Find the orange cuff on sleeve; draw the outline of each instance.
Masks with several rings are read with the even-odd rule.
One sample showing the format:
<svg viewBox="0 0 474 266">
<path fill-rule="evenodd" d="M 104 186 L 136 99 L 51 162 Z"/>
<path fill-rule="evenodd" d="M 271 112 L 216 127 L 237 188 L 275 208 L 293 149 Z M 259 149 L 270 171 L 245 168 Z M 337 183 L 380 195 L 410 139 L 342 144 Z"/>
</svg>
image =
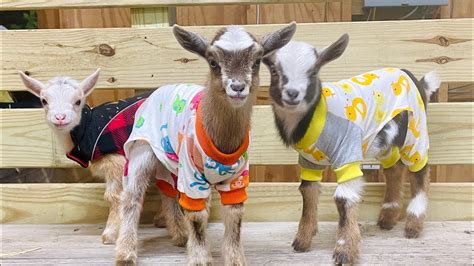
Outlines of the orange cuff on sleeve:
<svg viewBox="0 0 474 266">
<path fill-rule="evenodd" d="M 177 196 L 178 196 L 178 192 L 172 185 L 165 181 L 161 180 L 157 180 L 156 183 L 157 188 L 164 194 L 169 197 L 174 198 Z"/>
<path fill-rule="evenodd" d="M 184 193 L 180 193 L 179 204 L 185 209 L 191 211 L 200 211 L 206 208 L 206 200 L 204 199 L 194 199 L 189 197 L 185 194 Z"/>
<path fill-rule="evenodd" d="M 242 203 L 246 201 L 248 197 L 245 188 L 229 191 L 219 191 L 221 197 L 221 201 L 223 205 L 232 205 Z"/>
</svg>

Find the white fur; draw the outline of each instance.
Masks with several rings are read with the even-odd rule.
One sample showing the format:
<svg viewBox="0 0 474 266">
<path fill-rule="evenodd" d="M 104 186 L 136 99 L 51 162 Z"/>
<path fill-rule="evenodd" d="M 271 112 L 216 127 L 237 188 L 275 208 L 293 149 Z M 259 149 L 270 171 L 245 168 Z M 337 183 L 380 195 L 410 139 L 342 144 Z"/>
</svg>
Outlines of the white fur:
<svg viewBox="0 0 474 266">
<path fill-rule="evenodd" d="M 426 92 L 428 97 L 438 90 L 441 84 L 440 78 L 439 77 L 435 70 L 429 72 L 424 76 L 424 80 L 427 85 Z"/>
<path fill-rule="evenodd" d="M 221 35 L 219 39 L 212 44 L 219 47 L 222 49 L 229 51 L 234 51 L 243 50 L 253 45 L 255 42 L 250 35 L 246 32 L 244 28 L 237 26 L 230 26 L 226 28 L 226 32 L 222 35 Z"/>
<path fill-rule="evenodd" d="M 337 245 L 341 246 L 345 245 L 346 241 L 344 239 L 341 239 L 337 240 L 336 244 L 337 242 Z"/>
<path fill-rule="evenodd" d="M 418 217 L 425 214 L 427 208 L 428 200 L 428 199 L 425 192 L 419 192 L 411 201 L 408 206 L 406 212 L 415 216 Z"/>
<path fill-rule="evenodd" d="M 350 206 L 355 203 L 357 203 L 361 201 L 364 185 L 364 179 L 361 177 L 354 179 L 337 185 L 337 187 L 334 194 L 334 198 L 343 199 L 347 201 L 347 205 Z"/>
<path fill-rule="evenodd" d="M 397 202 L 387 202 L 382 205 L 382 209 L 389 209 L 400 208 L 400 204 Z"/>
<path fill-rule="evenodd" d="M 285 91 L 287 89 L 296 89 L 299 93 L 299 96 L 294 100 L 302 102 L 306 94 L 306 90 L 309 84 L 308 73 L 307 73 L 314 65 L 316 61 L 315 49 L 309 44 L 301 42 L 294 42 L 292 41 L 276 52 L 276 61 L 280 63 L 283 73 L 288 79 L 288 83 L 283 86 L 282 96 L 283 100 L 288 100 Z"/>
<path fill-rule="evenodd" d="M 387 151 L 387 150 L 391 145 L 391 144 L 398 133 L 399 129 L 399 128 L 395 121 L 391 120 L 386 125 L 386 129 L 383 130 L 387 133 L 386 138 L 381 142 L 388 144 L 388 146 L 381 146 L 379 142 L 378 144 L 375 140 L 369 147 L 369 148 L 366 153 L 366 158 L 372 158 L 379 157 L 383 158 L 383 154 L 380 153 L 385 152 Z"/>
<path fill-rule="evenodd" d="M 78 82 L 68 77 L 56 77 L 48 82 L 47 88 L 41 91 L 41 97 L 45 99 L 48 104 L 45 106 L 47 121 L 53 127 L 57 125 L 56 115 L 65 115 L 65 123 L 68 125 L 63 129 L 68 131 L 70 130 L 80 123 L 81 113 L 84 100 L 83 94 L 79 87 Z M 81 100 L 81 106 L 75 106 L 75 103 L 79 100 Z"/>
</svg>

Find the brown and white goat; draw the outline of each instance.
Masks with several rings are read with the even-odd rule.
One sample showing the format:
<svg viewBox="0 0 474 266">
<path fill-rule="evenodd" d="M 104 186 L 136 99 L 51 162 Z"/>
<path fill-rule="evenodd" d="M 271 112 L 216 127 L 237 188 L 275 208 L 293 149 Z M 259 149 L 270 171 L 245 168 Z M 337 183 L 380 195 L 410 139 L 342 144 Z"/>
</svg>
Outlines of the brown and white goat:
<svg viewBox="0 0 474 266">
<path fill-rule="evenodd" d="M 80 159 L 77 157 L 87 157 L 86 155 L 82 156 L 74 156 L 70 155 L 72 150 L 77 150 L 84 149 L 85 137 L 79 139 L 79 135 L 86 135 L 85 131 L 89 132 L 93 131 L 99 134 L 96 128 L 92 129 L 92 124 L 96 125 L 108 123 L 114 119 L 114 116 L 111 117 L 99 118 L 91 113 L 95 112 L 86 106 L 86 98 L 93 90 L 98 80 L 100 68 L 80 83 L 68 77 L 59 76 L 52 79 L 46 84 L 26 75 L 22 72 L 19 72 L 21 78 L 27 89 L 41 100 L 46 116 L 46 122 L 51 128 L 63 152 L 69 155 L 67 156 L 79 163 L 84 167 L 89 167 L 89 160 L 86 158 Z M 119 204 L 120 194 L 122 190 L 122 179 L 123 169 L 126 161 L 124 156 L 115 150 L 107 153 L 98 155 L 96 160 L 91 161 L 90 168 L 93 176 L 105 179 L 106 187 L 104 198 L 109 204 L 110 208 L 106 226 L 102 234 L 102 242 L 105 244 L 111 244 L 115 243 L 120 225 L 118 208 Z M 116 110 L 116 106 L 112 106 L 108 103 L 98 108 L 107 109 L 113 109 L 112 114 Z M 120 141 L 124 142 L 127 138 L 123 138 L 119 141 L 116 140 L 112 145 L 123 145 Z M 93 143 L 88 143 L 87 148 L 96 147 Z M 101 119 L 101 123 L 94 123 L 93 119 Z M 127 118 L 133 121 L 133 115 Z M 138 100 L 139 96 L 132 99 Z M 154 221 L 159 223 L 159 218 Z M 107 115 L 111 114 L 108 110 Z M 87 151 L 93 153 L 93 150 Z M 83 117 L 85 113 L 87 117 Z"/>
<path fill-rule="evenodd" d="M 402 179 L 403 173 L 408 169 L 412 191 L 412 199 L 407 209 L 407 218 L 404 235 L 408 238 L 417 237 L 421 232 L 427 204 L 427 195 L 429 184 L 429 168 L 427 162 L 415 156 L 409 157 L 407 151 L 404 152 L 408 138 L 413 139 L 413 133 L 423 134 L 427 141 L 426 119 L 425 107 L 431 94 L 439 88 L 440 83 L 435 73 L 430 71 L 420 82 L 409 71 L 389 68 L 368 73 L 335 83 L 322 83 L 319 78 L 319 73 L 322 66 L 342 55 L 348 44 L 348 35 L 343 35 L 340 39 L 320 52 L 307 43 L 291 42 L 271 56 L 265 57 L 263 61 L 271 70 L 271 83 L 270 92 L 276 125 L 283 142 L 288 146 L 293 146 L 300 154 L 299 162 L 302 169 L 301 174 L 302 181 L 299 189 L 303 198 L 303 210 L 297 234 L 292 245 L 295 251 L 306 251 L 310 248 L 313 235 L 317 233 L 317 204 L 320 191 L 320 182 L 324 165 L 332 165 L 338 175 L 338 184 L 334 196 L 339 216 L 339 224 L 336 244 L 333 256 L 336 263 L 352 263 L 358 256 L 361 236 L 357 221 L 357 208 L 362 196 L 364 182 L 360 168 L 360 162 L 365 158 L 374 157 L 381 160 L 387 182 L 385 197 L 378 223 L 382 229 L 392 229 L 399 218 L 401 207 Z M 409 104 L 388 114 L 385 108 L 389 102 L 393 102 L 391 108 L 397 105 L 398 96 L 407 97 L 400 101 Z M 413 120 L 415 108 L 421 110 L 418 114 L 423 120 Z M 412 158 L 419 167 L 406 167 Z M 414 124 L 425 129 L 422 133 L 414 128 Z M 373 125 L 376 130 L 372 131 L 366 130 Z M 375 84 L 376 88 L 370 87 Z"/>
<path fill-rule="evenodd" d="M 208 141 L 202 142 L 198 135 L 197 141 L 206 154 L 202 155 L 211 157 L 206 148 L 210 148 L 225 157 L 238 153 L 245 142 L 248 144 L 248 137 L 252 108 L 255 103 L 259 86 L 259 70 L 262 57 L 271 53 L 288 43 L 295 31 L 297 25 L 293 23 L 281 29 L 266 35 L 259 41 L 241 27 L 233 26 L 221 29 L 210 43 L 204 37 L 174 25 L 173 32 L 179 44 L 187 50 L 201 56 L 208 62 L 210 73 L 205 87 L 190 84 L 188 90 L 180 85 L 165 86 L 157 90 L 144 104 L 137 114 L 143 114 L 145 123 L 134 127 L 131 137 L 127 143 L 125 152 L 129 161 L 127 174 L 124 178 L 124 190 L 121 197 L 121 209 L 122 223 L 116 249 L 116 259 L 118 264 L 135 264 L 137 260 L 137 235 L 138 223 L 144 195 L 150 179 L 155 176 L 160 179 L 166 176 L 177 176 L 179 195 L 179 202 L 184 209 L 184 219 L 188 234 L 187 250 L 189 265 L 205 265 L 213 263 L 205 233 L 206 226 L 209 215 L 208 210 L 201 204 L 197 207 L 186 205 L 188 201 L 202 203 L 203 198 L 189 197 L 184 189 L 194 186 L 184 186 L 182 180 L 193 177 L 183 171 L 190 163 L 197 168 L 202 167 L 201 155 L 186 160 L 186 155 L 196 151 L 191 144 L 190 148 L 186 145 L 195 139 L 194 129 L 187 129 L 189 125 L 196 125 L 196 133 L 200 127 Z M 246 261 L 240 239 L 241 225 L 244 208 L 243 202 L 230 196 L 233 203 L 226 203 L 221 192 L 222 209 L 225 231 L 222 247 L 223 258 L 226 265 L 244 265 Z M 167 148 L 155 138 L 134 137 L 136 132 L 155 134 L 157 130 L 142 131 L 148 125 L 172 132 L 170 144 Z M 171 212 L 167 212 L 170 208 L 163 207 L 169 230 L 174 240 L 185 229 L 180 225 L 183 217 Z M 193 173 L 199 175 L 200 187 L 208 193 L 210 186 L 216 186 L 221 193 L 219 187 L 224 181 L 212 180 L 204 166 L 205 177 L 201 168 Z M 185 94 L 193 99 L 202 92 L 198 110 L 192 111 L 195 105 L 190 105 L 180 97 Z M 178 109 L 172 109 L 173 100 L 168 95 L 176 99 Z M 177 127 L 176 131 L 170 131 L 168 124 Z M 239 158 L 247 157 L 244 153 L 240 153 Z M 243 182 L 239 181 L 237 187 L 242 187 Z M 189 114 L 189 118 L 183 118 L 183 114 Z M 168 150 L 166 155 L 162 153 L 162 149 Z M 155 115 L 150 115 L 156 112 L 161 112 Z M 159 137 L 166 142 L 165 137 Z M 182 153 L 185 148 L 187 153 Z"/>
</svg>

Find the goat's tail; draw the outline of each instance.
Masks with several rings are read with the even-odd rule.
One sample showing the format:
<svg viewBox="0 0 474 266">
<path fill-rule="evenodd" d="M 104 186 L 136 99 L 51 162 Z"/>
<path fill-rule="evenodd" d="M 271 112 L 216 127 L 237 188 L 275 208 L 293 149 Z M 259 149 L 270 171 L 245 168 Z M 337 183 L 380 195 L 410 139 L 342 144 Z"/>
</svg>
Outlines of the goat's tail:
<svg viewBox="0 0 474 266">
<path fill-rule="evenodd" d="M 428 102 L 430 98 L 430 96 L 438 90 L 441 84 L 440 78 L 439 77 L 437 73 L 433 70 L 425 74 L 421 81 L 423 83 L 427 101 Z"/>
</svg>

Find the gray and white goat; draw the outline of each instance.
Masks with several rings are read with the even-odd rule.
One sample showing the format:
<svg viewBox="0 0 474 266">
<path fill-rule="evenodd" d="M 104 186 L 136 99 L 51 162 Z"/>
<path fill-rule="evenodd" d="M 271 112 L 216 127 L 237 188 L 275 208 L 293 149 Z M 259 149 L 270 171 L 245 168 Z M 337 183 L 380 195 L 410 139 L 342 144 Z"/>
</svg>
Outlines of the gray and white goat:
<svg viewBox="0 0 474 266">
<path fill-rule="evenodd" d="M 295 251 L 307 251 L 311 245 L 312 237 L 317 231 L 317 204 L 320 191 L 320 182 L 324 165 L 332 165 L 338 175 L 338 184 L 334 196 L 339 216 L 337 240 L 333 256 L 336 263 L 353 263 L 358 256 L 361 237 L 357 221 L 357 207 L 362 197 L 364 181 L 360 169 L 360 163 L 364 158 L 374 158 L 391 161 L 383 165 L 387 184 L 384 201 L 378 222 L 380 228 L 389 230 L 393 228 L 400 216 L 402 194 L 403 174 L 408 169 L 412 191 L 412 199 L 407 209 L 407 219 L 404 233 L 407 238 L 417 238 L 422 230 L 427 204 L 427 194 L 429 186 L 429 167 L 425 160 L 414 155 L 410 157 L 406 142 L 414 133 L 418 133 L 414 126 L 423 127 L 427 144 L 426 119 L 414 122 L 413 109 L 422 110 L 416 114 L 425 119 L 427 114 L 424 108 L 428 102 L 429 96 L 439 88 L 440 82 L 435 72 L 428 73 L 419 82 L 409 71 L 389 68 L 365 74 L 340 82 L 322 83 L 319 77 L 320 69 L 327 63 L 340 57 L 346 49 L 349 39 L 347 33 L 335 42 L 321 51 L 306 43 L 292 42 L 263 60 L 271 71 L 271 83 L 270 92 L 276 125 L 282 140 L 286 145 L 294 147 L 300 154 L 299 163 L 302 168 L 302 181 L 299 189 L 303 198 L 303 209 L 298 231 L 292 245 Z M 398 104 L 397 100 L 390 100 L 399 95 L 408 95 L 403 101 L 409 104 L 402 109 L 387 113 L 386 109 L 392 108 Z M 332 104 L 338 96 L 340 100 L 341 110 L 335 110 L 338 104 Z M 407 166 L 411 160 L 421 167 Z M 374 123 L 377 130 L 369 132 L 367 131 Z M 389 108 L 387 102 L 394 102 Z M 375 83 L 378 88 L 371 88 Z M 385 80 L 396 79 L 390 82 Z"/>
</svg>

